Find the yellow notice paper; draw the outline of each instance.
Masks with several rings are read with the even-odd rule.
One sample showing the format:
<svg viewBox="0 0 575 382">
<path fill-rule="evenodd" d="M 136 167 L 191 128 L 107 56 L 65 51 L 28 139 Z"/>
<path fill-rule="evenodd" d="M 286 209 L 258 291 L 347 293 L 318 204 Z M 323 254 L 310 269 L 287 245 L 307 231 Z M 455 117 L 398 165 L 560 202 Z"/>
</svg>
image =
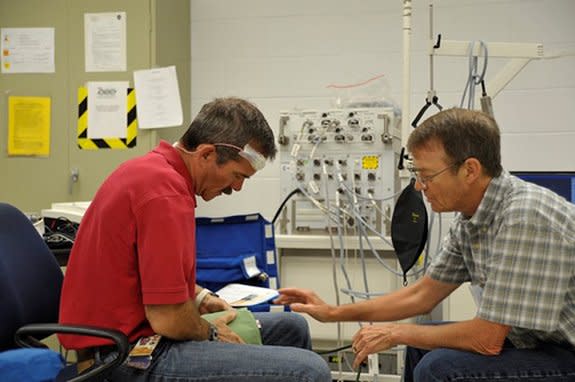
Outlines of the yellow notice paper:
<svg viewBox="0 0 575 382">
<path fill-rule="evenodd" d="M 48 97 L 25 97 L 9 96 L 8 121 L 8 155 L 13 156 L 48 156 L 50 152 L 51 105 L 51 99 Z"/>
</svg>

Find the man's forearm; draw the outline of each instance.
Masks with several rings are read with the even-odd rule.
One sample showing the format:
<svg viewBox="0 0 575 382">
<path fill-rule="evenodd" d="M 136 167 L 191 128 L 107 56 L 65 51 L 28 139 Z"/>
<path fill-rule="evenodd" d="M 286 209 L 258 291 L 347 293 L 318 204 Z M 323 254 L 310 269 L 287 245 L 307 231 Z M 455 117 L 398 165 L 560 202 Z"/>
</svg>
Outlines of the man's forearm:
<svg viewBox="0 0 575 382">
<path fill-rule="evenodd" d="M 155 332 L 159 334 L 175 340 L 204 340 L 208 338 L 209 334 L 209 327 L 208 322 L 201 318 L 193 299 L 191 299 L 182 304 L 166 305 L 146 305 L 146 316 Z"/>
<path fill-rule="evenodd" d="M 397 344 L 401 344 L 428 350 L 439 348 L 448 348 L 474 352 L 485 355 L 494 355 L 499 354 L 506 336 L 510 327 L 478 319 L 471 320 L 437 325 L 427 325 L 405 324 L 401 323 L 391 324 L 390 334 L 392 343 Z"/>
<path fill-rule="evenodd" d="M 395 321 L 427 313 L 455 289 L 457 285 L 443 283 L 433 280 L 427 276 L 426 276 L 409 286 L 371 300 L 364 301 L 353 304 L 343 305 L 335 308 L 330 321 Z"/>
<path fill-rule="evenodd" d="M 383 296 L 376 299 L 358 302 L 353 304 L 340 305 L 334 308 L 330 321 L 396 321 L 422 314 L 427 312 L 425 308 L 422 304 L 412 303 L 409 301 L 414 298 L 410 296 L 401 297 L 391 296 Z"/>
</svg>

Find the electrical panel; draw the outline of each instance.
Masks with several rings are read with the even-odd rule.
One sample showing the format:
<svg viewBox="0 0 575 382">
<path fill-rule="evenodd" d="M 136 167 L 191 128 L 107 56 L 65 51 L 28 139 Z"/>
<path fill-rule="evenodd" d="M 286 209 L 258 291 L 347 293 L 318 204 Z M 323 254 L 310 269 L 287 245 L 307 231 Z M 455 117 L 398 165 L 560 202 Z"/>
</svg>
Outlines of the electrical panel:
<svg viewBox="0 0 575 382">
<path fill-rule="evenodd" d="M 282 201 L 296 189 L 301 191 L 290 198 L 280 216 L 279 232 L 283 234 L 326 234 L 336 229 L 350 235 L 357 229 L 374 230 L 389 237 L 391 217 L 399 186 L 397 166 L 401 144 L 399 114 L 392 107 L 364 108 L 283 112 L 280 116 L 279 137 L 281 167 L 280 176 Z"/>
</svg>

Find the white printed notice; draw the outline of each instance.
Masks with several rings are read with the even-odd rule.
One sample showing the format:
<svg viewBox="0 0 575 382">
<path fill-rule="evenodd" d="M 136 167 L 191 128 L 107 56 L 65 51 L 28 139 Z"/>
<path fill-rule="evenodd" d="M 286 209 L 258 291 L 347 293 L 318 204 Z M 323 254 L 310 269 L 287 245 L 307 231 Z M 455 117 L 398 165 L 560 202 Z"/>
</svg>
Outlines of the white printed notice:
<svg viewBox="0 0 575 382">
<path fill-rule="evenodd" d="M 118 81 L 114 82 L 87 82 L 88 96 L 88 138 L 92 139 L 113 138 L 126 138 L 127 134 L 127 118 L 126 114 L 127 106 L 127 89 L 129 85 L 127 81 Z"/>
<path fill-rule="evenodd" d="M 0 30 L 1 40 L 1 73 L 55 73 L 55 53 L 54 28 L 3 28 Z"/>
<path fill-rule="evenodd" d="M 163 128 L 183 125 L 183 116 L 180 96 L 175 65 L 168 67 L 134 71 L 134 80 L 138 119 L 138 125 L 140 129 Z"/>
<path fill-rule="evenodd" d="M 84 15 L 85 59 L 85 72 L 97 72 L 126 71 L 127 54 L 126 35 L 126 12 L 113 12 L 111 13 L 88 13 Z"/>
</svg>

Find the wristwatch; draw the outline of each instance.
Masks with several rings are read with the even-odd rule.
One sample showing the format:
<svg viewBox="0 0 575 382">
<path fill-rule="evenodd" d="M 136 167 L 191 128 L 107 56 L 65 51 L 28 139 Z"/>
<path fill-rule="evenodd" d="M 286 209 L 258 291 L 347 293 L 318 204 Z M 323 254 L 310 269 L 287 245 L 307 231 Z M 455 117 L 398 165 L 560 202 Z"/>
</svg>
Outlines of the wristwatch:
<svg viewBox="0 0 575 382">
<path fill-rule="evenodd" d="M 214 324 L 210 323 L 209 322 L 208 341 L 218 341 L 218 330 L 216 326 Z"/>
</svg>

